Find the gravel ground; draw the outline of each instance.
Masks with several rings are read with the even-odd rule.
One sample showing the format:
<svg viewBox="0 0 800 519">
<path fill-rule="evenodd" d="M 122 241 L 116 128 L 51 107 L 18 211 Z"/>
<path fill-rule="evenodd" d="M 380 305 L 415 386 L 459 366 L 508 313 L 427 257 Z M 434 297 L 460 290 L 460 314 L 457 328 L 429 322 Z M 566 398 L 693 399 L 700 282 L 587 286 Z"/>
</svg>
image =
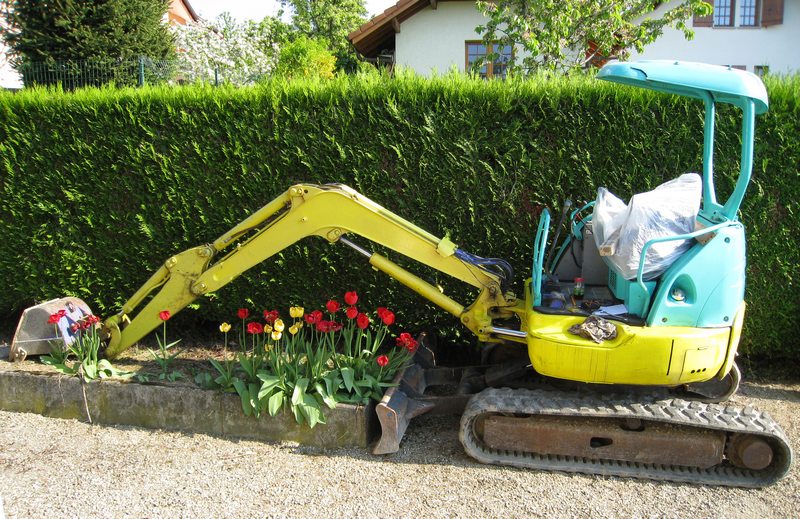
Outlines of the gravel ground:
<svg viewBox="0 0 800 519">
<path fill-rule="evenodd" d="M 458 417 L 423 416 L 411 423 L 399 453 L 378 458 L 358 449 L 323 451 L 290 444 L 273 444 L 125 427 L 92 426 L 78 421 L 47 418 L 31 414 L 0 412 L 0 488 L 6 517 L 418 517 L 523 517 L 527 516 L 570 517 L 798 517 L 800 513 L 800 480 L 796 463 L 784 480 L 766 489 L 732 489 L 532 471 L 482 465 L 471 460 L 462 451 L 457 435 Z M 745 384 L 733 401 L 738 405 L 750 404 L 768 411 L 783 427 L 797 453 L 800 437 L 800 384 Z"/>
</svg>

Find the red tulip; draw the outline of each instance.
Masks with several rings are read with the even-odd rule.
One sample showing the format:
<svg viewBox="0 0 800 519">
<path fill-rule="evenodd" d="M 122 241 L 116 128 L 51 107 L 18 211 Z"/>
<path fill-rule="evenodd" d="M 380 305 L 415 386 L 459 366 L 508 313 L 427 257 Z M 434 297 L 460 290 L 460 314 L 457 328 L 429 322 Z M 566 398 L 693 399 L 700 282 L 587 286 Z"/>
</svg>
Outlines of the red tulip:
<svg viewBox="0 0 800 519">
<path fill-rule="evenodd" d="M 380 367 L 384 367 L 389 364 L 389 359 L 387 355 L 382 355 L 378 357 L 377 357 L 376 361 Z"/>
<path fill-rule="evenodd" d="M 349 291 L 351 292 L 346 292 L 344 296 L 345 303 L 350 306 L 354 306 L 357 303 L 358 297 L 357 293 L 354 291 Z"/>
<path fill-rule="evenodd" d="M 273 324 L 279 317 L 279 313 L 277 310 L 273 310 L 269 311 L 264 309 L 264 313 L 263 311 L 265 321 L 269 324 Z"/>
<path fill-rule="evenodd" d="M 355 319 L 358 315 L 359 312 L 355 306 L 349 306 L 346 311 L 346 314 L 347 318 L 351 319 Z"/>
<path fill-rule="evenodd" d="M 57 314 L 59 313 L 55 313 L 50 315 L 48 320 L 48 324 L 56 324 L 61 318 L 62 317 Z"/>
<path fill-rule="evenodd" d="M 331 331 L 331 327 L 332 321 L 321 320 L 317 322 L 316 323 L 316 327 L 317 331 L 324 333 L 327 333 Z"/>
<path fill-rule="evenodd" d="M 333 321 L 329 321 L 330 331 L 334 332 L 339 331 L 344 327 L 341 323 Z"/>
<path fill-rule="evenodd" d="M 159 315 L 160 320 L 165 321 L 169 320 L 171 316 L 170 312 L 168 310 L 164 310 L 160 312 Z"/>
<path fill-rule="evenodd" d="M 73 333 L 77 332 L 80 328 L 80 325 L 77 323 L 73 323 L 70 327 L 70 328 Z"/>
<path fill-rule="evenodd" d="M 57 313 L 57 314 L 59 317 L 60 318 L 65 316 L 66 314 L 66 310 L 64 309 L 60 309 Z"/>
<path fill-rule="evenodd" d="M 406 348 L 409 352 L 413 354 L 418 348 L 418 342 L 407 332 L 402 332 L 396 340 L 397 347 L 401 347 Z"/>
<path fill-rule="evenodd" d="M 250 322 L 247 326 L 247 332 L 253 335 L 263 333 L 264 328 L 262 324 L 258 322 Z"/>
<path fill-rule="evenodd" d="M 363 330 L 367 328 L 370 324 L 370 320 L 368 316 L 367 315 L 363 313 L 359 313 L 356 320 L 357 324 L 358 327 Z"/>
<path fill-rule="evenodd" d="M 376 311 L 377 314 L 379 318 L 382 318 L 384 313 L 385 313 L 389 310 L 385 307 L 378 307 Z"/>
<path fill-rule="evenodd" d="M 331 313 L 335 313 L 339 310 L 340 306 L 340 305 L 337 301 L 333 300 L 329 300 L 326 304 L 326 306 L 327 310 Z"/>
<path fill-rule="evenodd" d="M 381 317 L 382 321 L 387 327 L 395 322 L 395 316 L 393 312 L 387 310 Z"/>
<path fill-rule="evenodd" d="M 249 315 L 249 309 L 245 308 L 239 308 L 237 314 L 239 318 L 243 320 L 247 318 Z"/>
<path fill-rule="evenodd" d="M 308 314 L 305 314 L 304 318 L 308 324 L 313 325 L 319 323 L 322 319 L 323 315 L 320 310 L 316 310 Z"/>
</svg>

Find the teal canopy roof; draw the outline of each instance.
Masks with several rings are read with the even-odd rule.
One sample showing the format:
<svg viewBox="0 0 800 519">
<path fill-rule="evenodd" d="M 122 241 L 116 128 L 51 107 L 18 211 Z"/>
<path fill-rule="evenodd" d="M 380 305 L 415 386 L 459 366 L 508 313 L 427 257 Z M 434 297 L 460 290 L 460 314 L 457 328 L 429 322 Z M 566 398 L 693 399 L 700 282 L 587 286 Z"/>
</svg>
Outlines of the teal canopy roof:
<svg viewBox="0 0 800 519">
<path fill-rule="evenodd" d="M 762 81 L 754 74 L 729 67 L 669 60 L 653 60 L 634 62 L 613 62 L 604 66 L 596 76 L 600 79 L 646 88 L 658 91 L 702 99 L 709 93 L 715 102 L 723 102 L 735 105 L 743 109 L 745 100 L 752 99 L 756 114 L 765 113 L 768 109 L 768 96 Z"/>
</svg>

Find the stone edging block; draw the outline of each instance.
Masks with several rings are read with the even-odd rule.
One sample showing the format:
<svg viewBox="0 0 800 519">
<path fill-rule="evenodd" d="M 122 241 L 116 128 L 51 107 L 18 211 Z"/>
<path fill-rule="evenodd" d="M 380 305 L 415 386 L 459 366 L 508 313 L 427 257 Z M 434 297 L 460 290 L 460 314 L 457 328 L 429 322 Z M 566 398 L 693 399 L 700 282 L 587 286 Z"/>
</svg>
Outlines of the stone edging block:
<svg viewBox="0 0 800 519">
<path fill-rule="evenodd" d="M 89 382 L 86 387 L 88 406 L 94 423 L 110 425 L 124 425 L 271 441 L 292 441 L 302 444 L 328 448 L 349 447 L 367 447 L 375 435 L 377 428 L 374 405 L 360 406 L 341 404 L 335 409 L 324 409 L 326 423 L 312 428 L 298 425 L 290 412 L 284 412 L 275 417 L 263 416 L 259 419 L 244 416 L 239 395 L 182 386 L 168 386 L 104 380 Z M 86 420 L 80 381 L 76 377 L 8 371 L 0 373 L 0 408 L 7 411 L 28 412 L 59 418 Z"/>
</svg>

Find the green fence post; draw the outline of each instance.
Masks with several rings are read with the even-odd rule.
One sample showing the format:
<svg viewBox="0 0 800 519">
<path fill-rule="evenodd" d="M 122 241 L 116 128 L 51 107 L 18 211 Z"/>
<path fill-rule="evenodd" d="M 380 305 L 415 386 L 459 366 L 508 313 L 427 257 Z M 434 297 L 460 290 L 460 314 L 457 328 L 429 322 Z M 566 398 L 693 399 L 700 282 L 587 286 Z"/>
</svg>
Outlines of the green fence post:
<svg viewBox="0 0 800 519">
<path fill-rule="evenodd" d="M 144 70 L 144 58 L 143 56 L 139 56 L 139 87 L 143 87 L 145 83 Z"/>
</svg>

